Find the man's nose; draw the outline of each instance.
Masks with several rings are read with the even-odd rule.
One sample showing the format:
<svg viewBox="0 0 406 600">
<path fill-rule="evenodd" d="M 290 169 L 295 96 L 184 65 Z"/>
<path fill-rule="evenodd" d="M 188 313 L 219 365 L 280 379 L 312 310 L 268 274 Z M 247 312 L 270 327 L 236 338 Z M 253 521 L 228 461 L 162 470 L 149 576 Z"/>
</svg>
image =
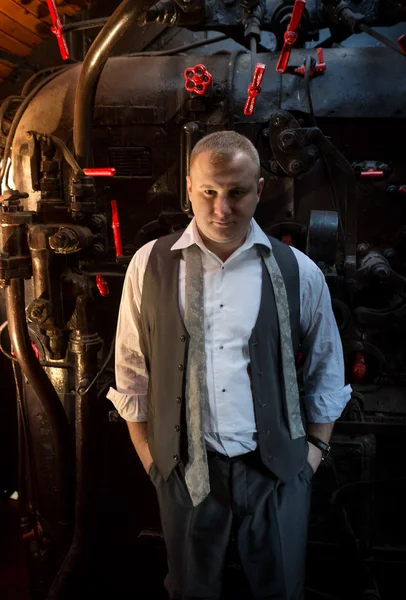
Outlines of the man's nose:
<svg viewBox="0 0 406 600">
<path fill-rule="evenodd" d="M 218 194 L 215 200 L 213 209 L 214 209 L 215 214 L 219 216 L 225 216 L 230 215 L 231 211 L 228 198 L 226 194 Z"/>
</svg>

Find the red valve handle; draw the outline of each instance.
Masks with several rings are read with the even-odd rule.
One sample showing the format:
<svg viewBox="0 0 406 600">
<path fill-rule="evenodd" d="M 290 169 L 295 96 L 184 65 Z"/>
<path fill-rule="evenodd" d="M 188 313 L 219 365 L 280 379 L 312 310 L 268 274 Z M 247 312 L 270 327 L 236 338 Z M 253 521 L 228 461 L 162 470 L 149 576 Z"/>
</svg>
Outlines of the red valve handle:
<svg viewBox="0 0 406 600">
<path fill-rule="evenodd" d="M 193 93 L 200 95 L 204 95 L 208 87 L 212 81 L 212 75 L 207 71 L 206 67 L 202 64 L 198 64 L 193 67 L 188 68 L 184 71 L 185 83 L 185 88 L 188 92 Z"/>
<path fill-rule="evenodd" d="M 261 63 L 257 63 L 253 77 L 252 81 L 248 87 L 248 97 L 244 107 L 244 111 L 243 111 L 245 115 L 252 115 L 253 113 L 257 97 L 258 97 L 261 91 L 261 85 L 265 68 L 265 64 Z"/>
<path fill-rule="evenodd" d="M 103 297 L 109 296 L 109 289 L 107 281 L 104 278 L 99 272 L 96 276 L 96 284 L 98 289 L 100 293 Z"/>
<path fill-rule="evenodd" d="M 356 352 L 352 370 L 354 378 L 354 383 L 361 383 L 367 372 L 367 370 L 364 353 L 360 352 Z"/>
<path fill-rule="evenodd" d="M 116 258 L 123 255 L 122 246 L 121 234 L 120 229 L 120 225 L 118 217 L 117 203 L 116 199 L 111 201 L 112 215 L 112 224 L 114 240 L 116 252 Z"/>
<path fill-rule="evenodd" d="M 83 171 L 85 175 L 95 177 L 105 176 L 109 177 L 114 176 L 116 172 L 116 168 L 84 168 Z"/>
<path fill-rule="evenodd" d="M 297 30 L 306 4 L 306 0 L 295 0 L 292 13 L 291 19 L 287 29 L 284 35 L 284 44 L 276 67 L 276 71 L 281 73 L 285 72 L 289 61 L 292 45 L 296 42 L 298 37 Z"/>
<path fill-rule="evenodd" d="M 22 540 L 35 539 L 35 531 L 33 527 L 31 530 L 26 533 L 25 532 L 22 536 Z M 38 521 L 36 524 L 36 531 L 42 540 L 46 540 L 43 536 L 44 532 L 42 527 L 40 523 Z"/>
<path fill-rule="evenodd" d="M 397 40 L 397 42 L 400 48 L 405 55 L 406 53 L 406 35 L 402 34 Z"/>
<path fill-rule="evenodd" d="M 64 35 L 64 28 L 57 11 L 55 0 L 47 0 L 48 8 L 51 16 L 52 22 L 51 32 L 55 34 L 58 44 L 61 56 L 64 61 L 70 58 L 70 54 Z"/>
<path fill-rule="evenodd" d="M 324 60 L 323 48 L 317 48 L 318 61 L 315 66 L 313 70 L 310 72 L 310 76 L 312 76 L 316 73 L 324 72 L 327 68 L 326 64 Z M 303 75 L 305 74 L 305 69 L 306 69 L 305 65 L 302 65 L 294 69 L 295 73 L 297 73 Z"/>
<path fill-rule="evenodd" d="M 363 178 L 371 178 L 371 179 L 384 177 L 385 174 L 384 171 L 380 170 L 369 169 L 368 171 L 361 171 L 360 173 L 360 177 Z"/>
</svg>

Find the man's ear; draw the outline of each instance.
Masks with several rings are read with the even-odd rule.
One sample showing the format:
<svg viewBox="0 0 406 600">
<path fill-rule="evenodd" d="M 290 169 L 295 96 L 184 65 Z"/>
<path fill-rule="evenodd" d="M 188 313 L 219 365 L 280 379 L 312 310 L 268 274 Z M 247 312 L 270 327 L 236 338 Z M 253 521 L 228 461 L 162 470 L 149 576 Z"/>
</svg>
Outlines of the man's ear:
<svg viewBox="0 0 406 600">
<path fill-rule="evenodd" d="M 261 177 L 258 182 L 257 191 L 258 203 L 259 201 L 263 190 L 264 184 L 264 179 L 265 178 Z"/>
<path fill-rule="evenodd" d="M 191 178 L 190 176 L 186 176 L 187 189 L 189 196 L 189 200 L 190 198 L 191 191 L 192 189 L 192 185 Z"/>
</svg>

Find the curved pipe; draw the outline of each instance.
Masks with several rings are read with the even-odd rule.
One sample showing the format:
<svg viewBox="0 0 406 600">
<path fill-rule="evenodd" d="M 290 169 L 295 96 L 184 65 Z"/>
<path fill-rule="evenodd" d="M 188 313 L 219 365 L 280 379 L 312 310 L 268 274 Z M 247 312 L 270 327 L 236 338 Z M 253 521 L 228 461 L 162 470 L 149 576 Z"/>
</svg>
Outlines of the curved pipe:
<svg viewBox="0 0 406 600">
<path fill-rule="evenodd" d="M 83 63 L 76 91 L 74 113 L 73 138 L 75 155 L 78 162 L 81 167 L 89 166 L 92 123 L 94 103 L 98 81 L 107 59 L 114 50 L 117 44 L 125 34 L 137 21 L 140 16 L 148 7 L 140 0 L 123 0 L 107 22 L 94 41 L 87 54 Z"/>
<path fill-rule="evenodd" d="M 20 279 L 12 279 L 9 286 L 5 287 L 5 296 L 9 334 L 15 354 L 20 366 L 45 410 L 50 426 L 57 462 L 57 481 L 59 501 L 59 521 L 61 525 L 67 525 L 70 520 L 69 484 L 71 483 L 70 471 L 70 446 L 68 422 L 64 408 L 53 386 L 36 357 L 31 346 L 26 320 L 24 292 L 24 281 Z"/>
</svg>

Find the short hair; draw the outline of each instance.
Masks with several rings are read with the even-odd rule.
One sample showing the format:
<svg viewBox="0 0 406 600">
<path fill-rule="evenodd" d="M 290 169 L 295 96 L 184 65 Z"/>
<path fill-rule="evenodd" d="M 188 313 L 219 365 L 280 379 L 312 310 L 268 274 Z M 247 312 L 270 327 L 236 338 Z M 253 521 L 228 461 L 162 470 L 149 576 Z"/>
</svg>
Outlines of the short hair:
<svg viewBox="0 0 406 600">
<path fill-rule="evenodd" d="M 204 137 L 198 141 L 192 150 L 190 157 L 190 169 L 197 157 L 200 153 L 207 151 L 211 153 L 211 162 L 214 164 L 230 160 L 238 153 L 243 153 L 251 159 L 256 169 L 257 176 L 260 177 L 260 158 L 257 150 L 251 141 L 246 137 L 233 130 L 225 130 L 212 133 Z"/>
</svg>

